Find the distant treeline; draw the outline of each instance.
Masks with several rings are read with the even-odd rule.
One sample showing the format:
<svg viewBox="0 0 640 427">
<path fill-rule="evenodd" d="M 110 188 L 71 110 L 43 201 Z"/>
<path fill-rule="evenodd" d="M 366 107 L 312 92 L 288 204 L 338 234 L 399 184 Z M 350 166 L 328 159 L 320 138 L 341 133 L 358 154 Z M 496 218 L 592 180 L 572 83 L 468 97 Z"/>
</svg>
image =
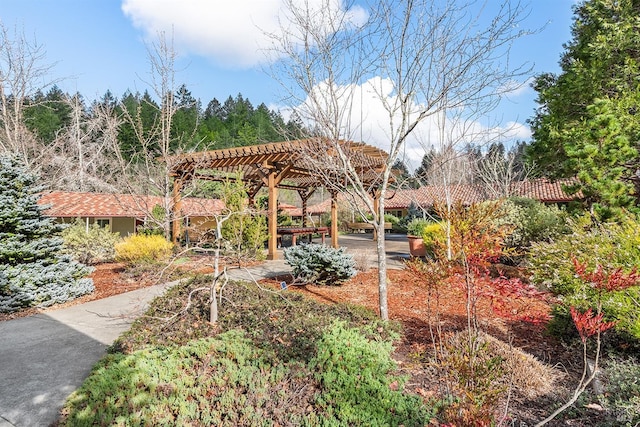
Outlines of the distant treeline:
<svg viewBox="0 0 640 427">
<path fill-rule="evenodd" d="M 301 120 L 295 114 L 286 122 L 280 112 L 271 110 L 262 102 L 255 108 L 249 99 L 240 94 L 235 97 L 229 96 L 223 103 L 215 98 L 208 102 L 203 110 L 201 101 L 193 96 L 186 86 L 182 84 L 170 100 L 176 108 L 171 123 L 171 139 L 181 146 L 182 150 L 202 150 L 251 145 L 300 138 L 304 133 L 304 127 Z M 160 118 L 160 107 L 147 90 L 143 93 L 126 91 L 119 100 L 108 90 L 102 98 L 89 103 L 79 94 L 73 95 L 65 93 L 55 85 L 47 93 L 38 92 L 33 96 L 26 100 L 25 121 L 27 128 L 41 139 L 45 144 L 54 141 L 59 131 L 69 125 L 74 118 L 73 112 L 68 100 L 81 103 L 83 110 L 89 119 L 98 104 L 109 106 L 114 115 L 136 117 L 140 120 L 121 120 L 118 132 L 118 142 L 123 153 L 129 156 L 134 156 L 145 136 L 152 140 L 153 136 L 144 134 L 152 131 Z M 132 123 L 140 123 L 142 128 L 137 130 Z M 137 134 L 142 133 L 143 139 Z"/>
</svg>

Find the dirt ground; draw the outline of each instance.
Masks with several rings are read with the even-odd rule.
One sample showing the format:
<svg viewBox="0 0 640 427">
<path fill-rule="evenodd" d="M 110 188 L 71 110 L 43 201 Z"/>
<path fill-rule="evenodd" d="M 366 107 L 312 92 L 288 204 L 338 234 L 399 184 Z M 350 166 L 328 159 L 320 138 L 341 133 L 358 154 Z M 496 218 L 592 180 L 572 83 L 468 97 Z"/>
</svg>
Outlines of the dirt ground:
<svg viewBox="0 0 640 427">
<path fill-rule="evenodd" d="M 396 350 L 394 357 L 411 377 L 410 383 L 414 391 L 429 390 L 429 383 L 434 380 L 410 367 L 415 365 L 416 355 L 427 351 L 433 343 L 431 338 L 434 326 L 438 325 L 443 333 L 459 331 L 466 327 L 466 304 L 463 290 L 452 287 L 441 289 L 437 301 L 424 284 L 406 269 L 389 269 L 388 274 L 388 307 L 390 319 L 402 322 L 405 331 L 404 338 Z M 481 329 L 548 364 L 555 364 L 560 360 L 564 363 L 570 363 L 561 345 L 545 333 L 544 319 L 548 316 L 550 307 L 543 299 L 526 299 L 509 300 L 503 310 L 514 315 L 507 318 L 496 315 L 489 303 L 483 301 L 477 306 Z M 94 280 L 95 292 L 70 302 L 47 309 L 30 309 L 11 314 L 0 315 L 0 321 L 60 308 L 102 298 L 152 285 L 158 282 L 157 272 L 127 272 L 124 265 L 115 263 L 97 265 L 90 277 Z M 366 272 L 360 272 L 352 279 L 340 286 L 290 286 L 289 291 L 303 293 L 323 303 L 347 302 L 367 307 L 378 312 L 378 283 L 377 270 L 373 269 Z M 538 419 L 546 410 L 537 406 L 541 404 L 546 407 L 550 402 L 526 402 L 518 404 L 514 398 L 511 404 L 520 419 Z M 278 288 L 282 280 L 292 283 L 291 275 L 262 281 Z M 528 321 L 517 320 L 518 315 L 526 311 L 530 315 Z M 437 305 L 438 318 L 433 314 Z M 588 425 L 580 424 L 558 424 L 559 425 Z"/>
<path fill-rule="evenodd" d="M 388 270 L 388 302 L 390 319 L 400 321 L 404 324 L 409 339 L 416 343 L 424 339 L 430 341 L 429 322 L 433 315 L 429 311 L 428 301 L 432 301 L 431 311 L 436 303 L 426 288 L 408 270 Z M 544 333 L 543 319 L 549 310 L 549 306 L 541 300 L 524 300 L 512 303 L 511 312 L 521 312 L 524 306 L 530 312 L 534 313 L 533 322 L 518 321 L 498 317 L 487 304 L 480 304 L 478 312 L 483 329 L 502 339 L 512 339 L 515 345 L 543 359 L 549 357 L 549 346 L 555 346 Z M 95 270 L 90 276 L 94 282 L 95 292 L 67 303 L 44 309 L 30 309 L 10 314 L 0 314 L 0 321 L 29 315 L 43 311 L 52 310 L 103 298 L 149 286 L 158 282 L 157 274 L 127 272 L 123 264 L 115 263 L 107 263 L 95 266 Z M 319 286 L 311 285 L 290 287 L 294 291 L 303 293 L 322 302 L 328 303 L 347 302 L 364 306 L 378 312 L 378 283 L 377 270 L 362 272 L 341 286 Z M 440 327 L 445 331 L 460 330 L 466 321 L 466 309 L 464 295 L 461 289 L 449 288 L 440 291 L 438 306 Z M 290 276 L 273 278 L 262 282 L 278 285 L 283 279 L 289 283 L 293 280 Z"/>
</svg>

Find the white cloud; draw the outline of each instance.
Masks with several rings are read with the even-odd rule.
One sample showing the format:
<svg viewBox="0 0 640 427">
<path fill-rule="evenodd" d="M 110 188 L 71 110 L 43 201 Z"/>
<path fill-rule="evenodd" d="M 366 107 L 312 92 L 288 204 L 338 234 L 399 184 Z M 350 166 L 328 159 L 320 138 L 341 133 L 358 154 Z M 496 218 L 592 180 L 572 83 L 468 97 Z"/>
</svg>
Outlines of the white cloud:
<svg viewBox="0 0 640 427">
<path fill-rule="evenodd" d="M 135 26 L 143 30 L 146 37 L 152 39 L 161 31 L 174 36 L 175 47 L 182 53 L 193 53 L 212 59 L 221 65 L 233 67 L 249 67 L 257 65 L 265 60 L 264 50 L 270 46 L 271 41 L 265 33 L 277 33 L 280 28 L 280 19 L 284 17 L 284 0 L 232 0 L 228 1 L 194 0 L 122 0 L 122 10 Z M 352 24 L 357 25 L 367 18 L 366 12 L 360 8 L 353 8 L 347 12 Z M 329 0 L 333 10 L 344 10 L 343 0 Z M 320 8 L 327 0 L 309 0 L 311 8 Z"/>
<path fill-rule="evenodd" d="M 507 145 L 517 140 L 528 140 L 532 134 L 526 125 L 514 121 L 488 125 L 481 123 L 479 118 L 463 119 L 464 111 L 458 117 L 449 116 L 443 121 L 436 116 L 428 117 L 417 126 L 405 143 L 403 152 L 405 164 L 412 170 L 420 164 L 423 156 L 432 146 L 437 149 L 445 143 L 452 143 L 460 150 L 468 143 L 483 145 L 499 141 Z M 360 85 L 349 85 L 338 88 L 332 93 L 343 93 L 344 97 L 339 109 L 345 112 L 343 122 L 351 124 L 344 128 L 343 138 L 364 142 L 389 151 L 392 129 L 391 122 L 397 127 L 400 122 L 400 114 L 390 115 L 388 106 L 397 105 L 397 98 L 391 80 L 375 77 Z M 325 82 L 316 87 L 316 94 L 327 93 Z M 305 103 L 297 107 L 300 112 L 308 108 L 311 102 L 308 97 Z M 350 98 L 350 111 L 344 107 L 347 98 Z M 413 112 L 419 110 L 421 105 L 412 105 Z M 321 99 L 321 94 L 314 99 Z"/>
<path fill-rule="evenodd" d="M 525 94 L 532 92 L 531 84 L 534 80 L 534 78 L 530 78 L 523 82 L 513 81 L 508 83 L 504 86 L 498 89 L 499 92 L 504 93 L 508 97 L 518 97 Z"/>
</svg>

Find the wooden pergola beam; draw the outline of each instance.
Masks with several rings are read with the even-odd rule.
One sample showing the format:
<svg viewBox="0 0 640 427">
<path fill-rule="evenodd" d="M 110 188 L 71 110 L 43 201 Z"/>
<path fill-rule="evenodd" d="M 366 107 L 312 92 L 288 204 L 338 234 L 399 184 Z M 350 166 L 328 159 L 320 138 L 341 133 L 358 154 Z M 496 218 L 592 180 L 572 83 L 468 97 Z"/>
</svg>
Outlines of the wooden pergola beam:
<svg viewBox="0 0 640 427">
<path fill-rule="evenodd" d="M 174 177 L 173 195 L 174 199 L 173 210 L 179 212 L 180 206 L 180 194 L 184 184 L 183 177 L 216 181 L 223 181 L 236 172 L 242 174 L 242 179 L 250 185 L 249 198 L 253 199 L 262 186 L 267 186 L 269 195 L 268 221 L 269 231 L 268 259 L 276 259 L 277 227 L 277 204 L 278 188 L 297 190 L 303 199 L 303 212 L 307 201 L 303 196 L 307 191 L 309 196 L 317 187 L 322 186 L 322 179 L 327 177 L 328 171 L 316 170 L 304 157 L 315 153 L 324 157 L 332 152 L 332 144 L 318 138 L 231 148 L 195 153 L 187 153 L 161 159 L 171 165 L 170 177 Z M 387 155 L 383 150 L 361 143 L 349 141 L 336 142 L 352 157 L 352 166 L 362 173 L 362 179 L 373 187 L 378 179 L 376 172 L 384 167 Z M 337 193 L 332 193 L 332 222 L 331 226 L 332 246 L 338 247 Z M 179 223 L 173 223 L 174 241 L 178 238 L 180 230 Z M 197 171 L 215 171 L 220 171 L 224 176 L 218 176 Z"/>
</svg>

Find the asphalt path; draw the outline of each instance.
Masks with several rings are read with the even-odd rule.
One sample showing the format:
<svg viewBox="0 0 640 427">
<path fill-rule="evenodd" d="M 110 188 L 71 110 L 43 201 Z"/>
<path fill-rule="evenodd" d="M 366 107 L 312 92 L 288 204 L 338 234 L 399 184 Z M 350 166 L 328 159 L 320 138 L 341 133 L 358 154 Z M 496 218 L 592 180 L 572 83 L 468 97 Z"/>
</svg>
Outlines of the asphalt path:
<svg viewBox="0 0 640 427">
<path fill-rule="evenodd" d="M 118 336 L 129 328 L 132 322 L 143 313 L 150 301 L 176 282 L 150 287 L 61 309 L 52 309 L 36 315 L 0 322 L 0 427 L 45 427 L 55 423 L 68 396 L 79 387 L 89 374 L 92 368 Z M 267 262 L 247 270 L 232 270 L 229 275 L 234 279 L 254 280 L 289 272 L 290 268 L 283 262 L 280 253 L 280 260 Z M 367 252 L 370 262 L 375 263 L 375 246 L 370 235 L 340 236 L 341 242 L 354 255 Z M 388 236 L 387 253 L 390 268 L 400 268 L 402 258 L 406 257 L 407 244 L 405 236 Z"/>
<path fill-rule="evenodd" d="M 166 284 L 146 288 L 62 309 L 52 310 L 32 316 L 0 322 L 0 427 L 16 426 L 21 427 L 48 426 L 58 419 L 59 412 L 69 394 L 80 386 L 98 360 L 104 355 L 107 348 L 144 310 L 151 299 L 160 294 L 171 284 Z"/>
</svg>

